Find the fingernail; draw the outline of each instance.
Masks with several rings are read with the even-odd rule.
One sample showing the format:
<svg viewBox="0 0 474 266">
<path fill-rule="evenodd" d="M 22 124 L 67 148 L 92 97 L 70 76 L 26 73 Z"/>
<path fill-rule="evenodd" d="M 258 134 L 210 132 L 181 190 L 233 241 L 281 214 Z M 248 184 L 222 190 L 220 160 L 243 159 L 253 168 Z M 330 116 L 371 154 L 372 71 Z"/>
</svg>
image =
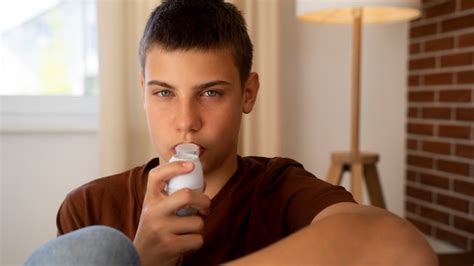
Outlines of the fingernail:
<svg viewBox="0 0 474 266">
<path fill-rule="evenodd" d="M 182 162 L 182 166 L 189 169 L 193 167 L 193 163 L 192 162 L 184 161 L 186 162 Z"/>
</svg>

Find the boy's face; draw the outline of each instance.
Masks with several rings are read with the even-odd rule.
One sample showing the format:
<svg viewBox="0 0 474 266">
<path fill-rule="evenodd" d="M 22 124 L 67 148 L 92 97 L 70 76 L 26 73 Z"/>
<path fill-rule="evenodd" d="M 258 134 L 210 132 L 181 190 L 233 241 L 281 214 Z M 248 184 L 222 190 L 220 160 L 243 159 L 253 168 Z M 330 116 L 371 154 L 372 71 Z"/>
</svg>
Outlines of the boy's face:
<svg viewBox="0 0 474 266">
<path fill-rule="evenodd" d="M 241 117 L 243 112 L 247 113 L 251 111 L 255 102 L 258 89 L 258 77 L 255 73 L 251 74 L 242 90 L 239 73 L 232 56 L 227 50 L 211 50 L 205 51 L 193 49 L 186 51 L 182 50 L 168 51 L 156 47 L 147 52 L 144 73 L 141 77 L 141 83 L 147 120 L 150 134 L 161 160 L 168 161 L 175 153 L 174 148 L 181 143 L 196 143 L 202 151 L 200 157 L 203 168 L 205 174 L 221 172 L 225 167 L 230 167 L 235 161 Z"/>
</svg>

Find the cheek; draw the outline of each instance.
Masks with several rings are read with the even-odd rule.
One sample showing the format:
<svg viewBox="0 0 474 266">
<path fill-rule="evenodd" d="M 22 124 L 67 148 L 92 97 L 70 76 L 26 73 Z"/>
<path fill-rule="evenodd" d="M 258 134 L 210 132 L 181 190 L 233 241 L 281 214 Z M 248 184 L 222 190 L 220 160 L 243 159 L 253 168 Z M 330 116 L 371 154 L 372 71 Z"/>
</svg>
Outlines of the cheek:
<svg viewBox="0 0 474 266">
<path fill-rule="evenodd" d="M 163 137 L 169 135 L 170 121 L 170 115 L 163 111 L 163 110 L 152 105 L 146 105 L 145 112 L 146 110 L 146 117 L 150 134 L 153 140 L 158 147 L 160 143 L 164 143 L 165 138 Z"/>
<path fill-rule="evenodd" d="M 147 120 L 155 126 L 163 126 L 163 124 L 167 122 L 170 118 L 170 114 L 171 114 L 170 110 L 174 110 L 175 107 L 172 104 L 168 103 L 161 103 L 157 101 L 152 98 L 149 98 L 149 99 L 145 101 L 145 111 L 147 116 Z"/>
<path fill-rule="evenodd" d="M 240 125 L 240 121 L 242 113 L 241 114 L 241 109 L 234 105 L 230 105 L 223 108 L 219 110 L 215 110 L 211 120 L 206 121 L 213 127 L 217 129 L 222 137 L 229 136 L 229 137 L 233 136 L 238 135 L 238 129 Z"/>
</svg>

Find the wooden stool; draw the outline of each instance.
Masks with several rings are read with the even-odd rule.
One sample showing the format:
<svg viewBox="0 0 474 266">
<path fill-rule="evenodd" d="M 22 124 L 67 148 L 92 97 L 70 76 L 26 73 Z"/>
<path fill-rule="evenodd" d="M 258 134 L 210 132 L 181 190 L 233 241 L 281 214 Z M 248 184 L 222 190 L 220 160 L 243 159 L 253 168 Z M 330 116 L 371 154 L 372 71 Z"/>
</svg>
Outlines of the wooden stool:
<svg viewBox="0 0 474 266">
<path fill-rule="evenodd" d="M 340 152 L 331 154 L 331 165 L 326 180 L 333 185 L 340 185 L 342 177 L 345 171 L 351 171 L 351 191 L 355 200 L 359 203 L 363 202 L 362 188 L 363 184 L 363 178 L 365 178 L 368 194 L 372 205 L 383 208 L 385 208 L 385 205 L 377 171 L 376 166 L 379 156 L 373 153 L 360 153 L 354 154 L 347 152 Z"/>
</svg>

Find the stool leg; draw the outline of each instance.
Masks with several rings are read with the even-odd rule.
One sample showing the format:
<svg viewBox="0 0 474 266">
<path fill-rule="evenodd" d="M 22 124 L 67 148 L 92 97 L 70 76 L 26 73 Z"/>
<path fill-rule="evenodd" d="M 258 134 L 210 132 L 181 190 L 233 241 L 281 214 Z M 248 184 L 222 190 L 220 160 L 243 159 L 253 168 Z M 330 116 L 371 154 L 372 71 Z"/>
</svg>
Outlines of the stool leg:
<svg viewBox="0 0 474 266">
<path fill-rule="evenodd" d="M 379 178 L 375 164 L 368 164 L 364 166 L 366 174 L 365 177 L 367 185 L 367 188 L 371 203 L 375 206 L 383 208 L 385 208 L 385 204 L 382 192 L 381 184 L 380 183 Z"/>
<path fill-rule="evenodd" d="M 338 185 L 341 183 L 341 179 L 343 170 L 343 165 L 339 163 L 333 161 L 332 163 L 331 161 L 331 165 L 328 173 L 326 179 L 327 182 L 334 185 Z"/>
<path fill-rule="evenodd" d="M 355 201 L 362 205 L 363 202 L 362 188 L 363 182 L 363 165 L 360 163 L 354 163 L 351 168 L 352 177 L 351 182 L 351 191 Z"/>
</svg>

